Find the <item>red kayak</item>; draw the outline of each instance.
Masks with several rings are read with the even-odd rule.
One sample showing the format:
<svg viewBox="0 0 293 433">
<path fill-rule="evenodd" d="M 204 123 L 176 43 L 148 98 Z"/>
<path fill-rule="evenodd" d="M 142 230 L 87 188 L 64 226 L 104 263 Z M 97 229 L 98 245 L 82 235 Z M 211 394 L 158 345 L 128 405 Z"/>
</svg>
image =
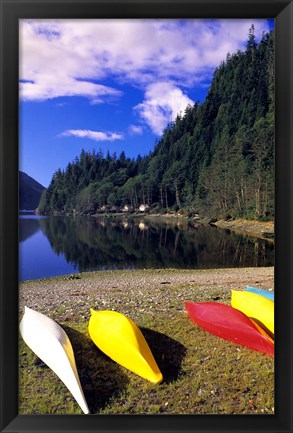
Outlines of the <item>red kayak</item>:
<svg viewBox="0 0 293 433">
<path fill-rule="evenodd" d="M 205 302 L 199 303 L 185 302 L 185 306 L 191 320 L 205 330 L 219 337 L 247 347 L 254 350 L 265 353 L 271 356 L 274 356 L 274 344 L 269 335 L 259 331 L 259 327 L 249 318 L 243 313 L 231 306 L 215 302 Z"/>
</svg>

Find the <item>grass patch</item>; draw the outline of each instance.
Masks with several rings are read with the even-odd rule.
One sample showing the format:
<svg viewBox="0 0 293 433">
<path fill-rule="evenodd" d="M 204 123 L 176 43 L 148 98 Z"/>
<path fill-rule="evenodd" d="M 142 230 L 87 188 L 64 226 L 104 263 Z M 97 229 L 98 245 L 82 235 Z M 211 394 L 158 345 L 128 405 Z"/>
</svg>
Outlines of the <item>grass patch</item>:
<svg viewBox="0 0 293 433">
<path fill-rule="evenodd" d="M 78 315 L 60 324 L 68 334 L 74 349 L 78 372 L 91 413 L 98 414 L 274 414 L 274 360 L 270 357 L 216 337 L 194 325 L 183 310 L 184 286 L 172 287 L 163 284 L 162 290 L 166 299 L 163 309 L 161 305 L 148 309 L 147 305 L 134 320 L 142 331 L 164 376 L 163 382 L 158 385 L 153 385 L 115 363 L 97 349 L 88 336 L 87 327 L 89 316 L 79 321 Z M 36 357 L 20 338 L 19 354 L 20 374 L 19 414 L 82 414 L 81 410 L 69 392 L 57 376 Z M 191 300 L 200 302 L 211 301 L 229 303 L 229 292 L 215 288 L 200 293 Z M 132 307 L 120 305 L 116 310 L 129 315 Z M 54 312 L 55 321 L 58 315 Z M 75 305 L 73 300 L 71 308 Z"/>
</svg>

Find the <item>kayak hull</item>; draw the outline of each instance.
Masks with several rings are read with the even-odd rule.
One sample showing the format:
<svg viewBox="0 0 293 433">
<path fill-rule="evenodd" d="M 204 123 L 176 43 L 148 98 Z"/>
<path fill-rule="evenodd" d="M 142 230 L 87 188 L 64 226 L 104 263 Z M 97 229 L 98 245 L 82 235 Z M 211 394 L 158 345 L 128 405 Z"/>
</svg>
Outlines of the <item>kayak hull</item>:
<svg viewBox="0 0 293 433">
<path fill-rule="evenodd" d="M 253 287 L 249 286 L 246 288 L 246 292 L 247 291 L 258 294 L 267 298 L 271 300 L 272 301 L 274 301 L 274 292 L 270 292 L 266 290 L 260 289 Z"/>
<path fill-rule="evenodd" d="M 274 345 L 270 337 L 260 332 L 253 322 L 241 312 L 228 305 L 214 302 L 200 302 L 202 303 L 185 302 L 185 307 L 191 320 L 203 329 L 221 338 L 263 353 L 274 356 Z"/>
<path fill-rule="evenodd" d="M 231 290 L 231 304 L 234 308 L 239 310 L 252 319 L 265 329 L 265 331 L 272 333 L 273 336 L 274 332 L 274 302 L 267 298 L 258 294 L 247 291 L 241 291 Z"/>
<path fill-rule="evenodd" d="M 159 383 L 164 379 L 159 369 L 151 351 L 142 333 L 136 324 L 129 318 L 122 314 L 115 311 L 96 311 L 91 308 L 91 315 L 88 328 L 89 334 L 91 338 L 98 348 L 113 360 L 124 367 L 143 378 L 153 383 Z"/>
<path fill-rule="evenodd" d="M 30 348 L 61 380 L 72 394 L 84 413 L 88 414 L 89 410 L 85 399 L 77 371 L 73 349 L 70 341 L 67 335 L 60 325 L 46 315 L 25 307 L 25 312 L 20 324 L 20 332 L 24 341 Z"/>
</svg>

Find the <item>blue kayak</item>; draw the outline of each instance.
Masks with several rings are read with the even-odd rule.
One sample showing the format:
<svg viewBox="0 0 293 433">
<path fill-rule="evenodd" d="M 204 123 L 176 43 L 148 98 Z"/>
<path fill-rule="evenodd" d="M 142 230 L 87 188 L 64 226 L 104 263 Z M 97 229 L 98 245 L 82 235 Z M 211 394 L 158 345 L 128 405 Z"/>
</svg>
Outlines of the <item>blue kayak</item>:
<svg viewBox="0 0 293 433">
<path fill-rule="evenodd" d="M 246 288 L 246 291 L 252 292 L 258 294 L 267 298 L 273 301 L 274 301 L 274 292 L 271 292 L 264 290 L 249 286 L 249 287 Z"/>
</svg>

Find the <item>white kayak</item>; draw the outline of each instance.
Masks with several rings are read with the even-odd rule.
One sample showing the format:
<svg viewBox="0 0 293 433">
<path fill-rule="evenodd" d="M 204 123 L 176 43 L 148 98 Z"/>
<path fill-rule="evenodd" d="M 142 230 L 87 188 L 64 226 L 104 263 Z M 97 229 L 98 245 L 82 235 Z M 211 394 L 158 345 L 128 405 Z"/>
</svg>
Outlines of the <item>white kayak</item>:
<svg viewBox="0 0 293 433">
<path fill-rule="evenodd" d="M 50 368 L 51 368 L 67 387 L 85 414 L 89 414 L 89 410 L 85 399 L 77 371 L 73 349 L 70 341 L 66 333 L 59 324 L 45 315 L 29 308 L 25 306 L 25 312 L 20 324 L 20 332 L 25 342 L 38 357 Z"/>
</svg>

